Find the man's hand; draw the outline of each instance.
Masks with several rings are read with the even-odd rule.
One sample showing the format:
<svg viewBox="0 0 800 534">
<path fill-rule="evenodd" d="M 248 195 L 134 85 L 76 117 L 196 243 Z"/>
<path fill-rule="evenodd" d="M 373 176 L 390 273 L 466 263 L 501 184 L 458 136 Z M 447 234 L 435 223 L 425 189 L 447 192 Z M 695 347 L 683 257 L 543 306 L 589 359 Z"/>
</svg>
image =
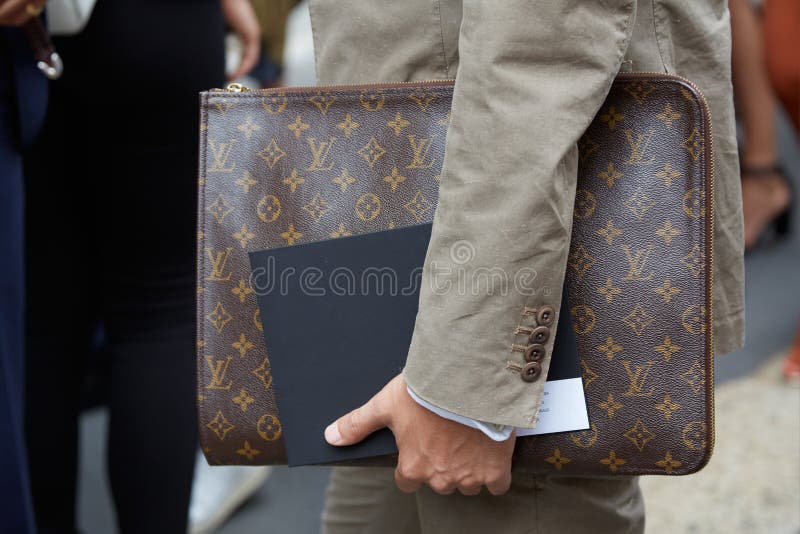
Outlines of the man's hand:
<svg viewBox="0 0 800 534">
<path fill-rule="evenodd" d="M 31 18 L 38 15 L 43 9 L 45 2 L 44 0 L 0 0 L 0 26 L 20 26 L 26 22 Z"/>
<path fill-rule="evenodd" d="M 395 481 L 401 490 L 408 493 L 415 491 L 423 484 L 427 484 L 437 493 L 450 495 L 456 488 L 465 495 L 476 495 L 485 484 L 493 495 L 500 495 L 508 491 L 511 481 L 511 460 L 515 443 L 515 435 L 503 442 L 494 441 L 480 431 L 441 417 L 420 405 L 410 397 L 402 375 L 398 375 L 367 403 L 339 419 L 325 430 L 326 440 L 333 445 L 349 445 L 359 442 L 376 430 L 387 427 L 393 432 L 399 449 L 398 465 L 395 472 Z"/>
</svg>

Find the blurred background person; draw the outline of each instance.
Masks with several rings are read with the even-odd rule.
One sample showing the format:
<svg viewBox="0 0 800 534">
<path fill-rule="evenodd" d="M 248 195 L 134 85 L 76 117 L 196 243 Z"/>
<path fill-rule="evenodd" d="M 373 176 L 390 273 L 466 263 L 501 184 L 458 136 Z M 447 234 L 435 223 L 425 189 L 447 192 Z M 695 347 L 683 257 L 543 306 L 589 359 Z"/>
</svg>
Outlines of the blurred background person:
<svg viewBox="0 0 800 534">
<path fill-rule="evenodd" d="M 745 245 L 749 250 L 765 237 L 783 238 L 790 232 L 794 200 L 792 177 L 788 176 L 779 154 L 777 118 L 782 111 L 787 115 L 796 135 L 800 132 L 800 36 L 800 3 L 796 0 L 765 0 L 760 9 L 749 0 L 730 0 L 733 45 L 732 54 L 732 71 L 737 113 L 743 138 L 740 144 Z M 784 361 L 783 374 L 786 379 L 797 383 L 800 379 L 800 331 L 794 346 Z"/>
<path fill-rule="evenodd" d="M 765 7 L 771 14 L 772 32 L 762 31 L 764 21 L 749 0 L 730 0 L 733 42 L 732 57 L 732 71 L 737 113 L 740 122 L 743 139 L 740 144 L 745 245 L 748 249 L 756 244 L 768 226 L 772 226 L 777 237 L 788 234 L 792 197 L 791 186 L 779 161 L 776 124 L 777 102 L 767 65 L 771 63 L 790 105 L 791 82 L 784 82 L 785 74 L 792 70 L 792 66 L 800 72 L 796 61 L 798 47 L 787 46 L 792 40 L 797 41 L 798 26 L 786 25 L 776 13 L 784 10 L 785 21 L 792 21 L 791 12 L 798 13 L 796 0 L 766 0 Z M 776 39 L 782 46 L 770 48 L 768 56 L 765 50 L 765 36 L 772 34 L 773 44 Z M 795 112 L 799 97 L 795 75 L 794 88 L 794 106 Z M 795 15 L 795 23 L 800 25 L 800 19 Z"/>
<path fill-rule="evenodd" d="M 0 504 L 0 531 L 26 534 L 35 532 L 30 494 L 23 431 L 24 403 L 24 286 L 23 173 L 21 152 L 32 140 L 42 121 L 46 103 L 47 81 L 37 68 L 32 51 L 19 26 L 34 16 L 41 8 L 41 3 L 16 0 L 0 0 Z"/>
<path fill-rule="evenodd" d="M 287 30 L 287 23 L 290 13 L 301 0 L 251 0 L 262 30 L 262 53 L 258 63 L 251 73 L 251 77 L 255 78 L 259 86 L 263 88 L 276 87 L 282 85 L 284 65 L 284 52 Z"/>
<path fill-rule="evenodd" d="M 74 532 L 79 413 L 86 357 L 100 338 L 107 358 L 109 419 L 107 468 L 120 532 L 179 533 L 186 530 L 197 434 L 194 400 L 194 282 L 198 91 L 224 83 L 224 20 L 243 38 L 245 52 L 235 76 L 248 72 L 258 58 L 258 25 L 248 0 L 99 0 L 86 27 L 77 35 L 55 39 L 66 66 L 63 78 L 52 84 L 47 119 L 26 160 L 27 212 L 28 365 L 26 431 L 35 514 L 42 532 Z"/>
<path fill-rule="evenodd" d="M 800 131 L 800 0 L 767 0 L 763 9 L 763 32 L 766 54 L 767 67 L 772 85 L 779 100 L 794 128 L 796 136 Z M 784 362 L 783 370 L 784 378 L 800 385 L 800 327 L 791 352 Z"/>
<path fill-rule="evenodd" d="M 800 30 L 800 3 L 796 0 L 765 0 L 763 7 L 763 35 L 767 66 L 771 83 L 783 107 L 792 123 L 796 133 L 800 132 Z"/>
</svg>

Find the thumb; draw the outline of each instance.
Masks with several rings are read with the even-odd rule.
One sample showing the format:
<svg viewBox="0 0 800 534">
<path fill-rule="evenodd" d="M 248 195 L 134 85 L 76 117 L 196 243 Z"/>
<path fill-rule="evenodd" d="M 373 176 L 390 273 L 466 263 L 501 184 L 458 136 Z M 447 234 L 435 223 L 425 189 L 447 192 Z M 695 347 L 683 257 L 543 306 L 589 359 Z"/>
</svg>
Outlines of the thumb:
<svg viewBox="0 0 800 534">
<path fill-rule="evenodd" d="M 343 416 L 326 428 L 324 433 L 326 441 L 331 445 L 342 446 L 358 443 L 374 432 L 388 425 L 379 408 L 381 397 L 385 392 L 380 392 L 367 403 Z"/>
</svg>

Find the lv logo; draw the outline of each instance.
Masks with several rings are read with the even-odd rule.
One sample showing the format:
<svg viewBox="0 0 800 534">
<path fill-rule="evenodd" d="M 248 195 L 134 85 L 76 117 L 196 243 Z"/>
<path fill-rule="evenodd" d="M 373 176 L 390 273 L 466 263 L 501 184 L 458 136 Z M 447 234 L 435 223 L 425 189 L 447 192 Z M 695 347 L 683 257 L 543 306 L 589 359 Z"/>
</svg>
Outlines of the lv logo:
<svg viewBox="0 0 800 534">
<path fill-rule="evenodd" d="M 208 141 L 208 145 L 212 152 L 213 162 L 208 172 L 214 172 L 231 173 L 235 168 L 235 163 L 228 164 L 231 152 L 236 142 L 236 139 L 232 139 L 228 142 L 217 142 L 217 140 L 209 139 Z"/>
<path fill-rule="evenodd" d="M 211 263 L 211 267 L 212 271 L 210 275 L 206 277 L 206 280 L 211 281 L 230 281 L 232 274 L 231 272 L 225 273 L 227 262 L 232 249 L 230 246 L 223 251 L 217 250 L 216 253 L 212 247 L 206 247 L 206 253 Z"/>
<path fill-rule="evenodd" d="M 232 357 L 228 356 L 225 358 L 219 358 L 215 360 L 212 356 L 206 356 L 205 358 L 211 372 L 211 381 L 206 387 L 206 389 L 217 390 L 230 390 L 233 380 L 226 380 L 227 371 Z"/>
<path fill-rule="evenodd" d="M 314 138 L 308 137 L 307 139 L 312 155 L 313 160 L 310 166 L 305 169 L 308 171 L 330 171 L 335 163 L 332 161 L 326 165 L 331 148 L 336 138 L 331 137 L 326 141 L 318 141 Z"/>
<path fill-rule="evenodd" d="M 649 361 L 645 365 L 636 364 L 632 370 L 630 361 L 625 360 L 621 362 L 624 367 L 629 380 L 630 381 L 628 390 L 622 395 L 626 397 L 649 397 L 653 395 L 654 386 L 648 390 L 644 392 L 647 377 L 654 363 L 655 362 Z"/>
<path fill-rule="evenodd" d="M 631 129 L 626 129 L 625 133 L 631 152 L 629 157 L 625 164 L 630 165 L 645 165 L 652 164 L 655 159 L 653 155 L 646 159 L 646 157 L 654 132 L 653 128 L 646 133 L 634 133 Z"/>
<path fill-rule="evenodd" d="M 427 169 L 432 167 L 433 163 L 433 159 L 426 161 L 435 135 L 429 138 L 418 138 L 413 134 L 407 136 L 413 152 L 413 158 L 410 164 L 405 167 L 407 169 Z"/>
<path fill-rule="evenodd" d="M 621 247 L 625 254 L 629 265 L 629 270 L 624 279 L 630 281 L 644 281 L 651 280 L 655 272 L 651 270 L 648 274 L 644 274 L 645 268 L 653 248 L 652 244 L 644 248 L 639 248 L 634 251 L 627 245 L 622 245 Z"/>
<path fill-rule="evenodd" d="M 282 93 L 277 94 L 277 95 L 262 99 L 262 106 L 267 113 L 274 115 L 282 113 L 287 106 L 288 102 L 288 98 Z"/>
</svg>

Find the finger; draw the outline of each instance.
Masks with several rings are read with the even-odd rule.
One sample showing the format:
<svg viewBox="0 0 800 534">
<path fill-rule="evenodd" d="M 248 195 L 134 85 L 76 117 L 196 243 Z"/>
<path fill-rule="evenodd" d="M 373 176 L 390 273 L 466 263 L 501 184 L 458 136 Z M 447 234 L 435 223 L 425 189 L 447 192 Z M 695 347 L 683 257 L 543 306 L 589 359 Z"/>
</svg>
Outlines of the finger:
<svg viewBox="0 0 800 534">
<path fill-rule="evenodd" d="M 466 496 L 474 496 L 479 494 L 482 489 L 482 485 L 466 485 L 460 484 L 458 487 L 458 491 L 462 494 Z"/>
<path fill-rule="evenodd" d="M 402 492 L 407 493 L 412 493 L 418 490 L 422 485 L 421 481 L 413 479 L 403 474 L 403 472 L 399 466 L 395 471 L 395 482 L 397 486 Z"/>
<path fill-rule="evenodd" d="M 496 496 L 502 495 L 506 493 L 509 489 L 511 484 L 512 479 L 510 470 L 506 470 L 502 476 L 495 480 L 491 482 L 487 483 L 487 488 L 489 492 Z"/>
<path fill-rule="evenodd" d="M 456 487 L 455 483 L 446 480 L 442 478 L 437 477 L 429 481 L 428 484 L 433 491 L 441 495 L 449 495 L 455 492 Z"/>
<path fill-rule="evenodd" d="M 386 422 L 377 407 L 379 403 L 378 397 L 384 392 L 381 392 L 364 405 L 350 412 L 327 427 L 325 431 L 325 437 L 328 444 L 339 446 L 349 445 L 360 442 L 370 434 L 386 426 Z"/>
<path fill-rule="evenodd" d="M 23 0 L 7 0 L 6 2 L 0 3 L 0 17 L 9 17 L 12 13 L 16 14 L 20 11 L 24 11 L 24 7 L 27 1 Z"/>
</svg>

